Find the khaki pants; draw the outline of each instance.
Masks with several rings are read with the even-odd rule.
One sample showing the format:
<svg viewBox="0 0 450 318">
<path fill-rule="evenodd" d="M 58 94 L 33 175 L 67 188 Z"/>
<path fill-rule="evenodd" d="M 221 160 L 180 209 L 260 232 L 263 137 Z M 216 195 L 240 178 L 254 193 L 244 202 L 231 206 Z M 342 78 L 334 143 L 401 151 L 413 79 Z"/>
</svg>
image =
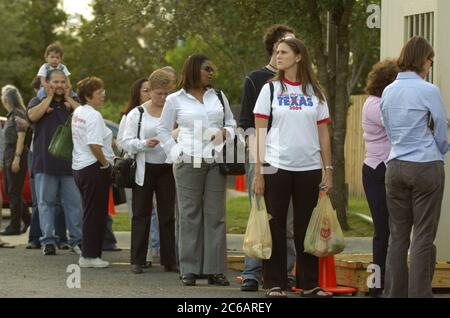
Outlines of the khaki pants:
<svg viewBox="0 0 450 318">
<path fill-rule="evenodd" d="M 435 267 L 436 253 L 433 243 L 436 235 L 441 209 L 445 177 L 443 162 L 439 161 L 424 163 L 417 163 L 394 160 L 387 165 L 386 183 L 387 201 L 389 215 L 390 237 L 386 265 L 385 288 L 384 294 L 388 297 L 406 297 L 417 298 L 432 297 L 432 279 Z M 408 270 L 407 259 L 410 246 L 410 262 Z M 411 242 L 411 232 L 413 228 L 413 233 Z"/>
</svg>

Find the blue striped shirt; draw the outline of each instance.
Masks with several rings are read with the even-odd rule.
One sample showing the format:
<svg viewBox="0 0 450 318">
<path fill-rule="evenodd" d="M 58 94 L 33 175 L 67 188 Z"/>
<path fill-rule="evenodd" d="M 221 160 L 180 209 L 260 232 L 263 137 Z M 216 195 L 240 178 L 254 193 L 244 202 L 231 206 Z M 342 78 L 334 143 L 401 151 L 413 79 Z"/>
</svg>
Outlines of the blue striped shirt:
<svg viewBox="0 0 450 318">
<path fill-rule="evenodd" d="M 390 85 L 385 88 L 382 97 L 381 107 L 383 120 L 389 140 L 391 144 L 391 150 L 387 161 L 396 159 L 404 161 L 415 162 L 421 162 L 444 161 L 444 156 L 448 150 L 447 125 L 447 115 L 441 97 L 439 89 L 434 85 L 426 81 L 414 72 L 403 72 L 398 74 L 397 79 Z M 430 115 L 434 123 L 433 131 L 430 127 Z"/>
</svg>

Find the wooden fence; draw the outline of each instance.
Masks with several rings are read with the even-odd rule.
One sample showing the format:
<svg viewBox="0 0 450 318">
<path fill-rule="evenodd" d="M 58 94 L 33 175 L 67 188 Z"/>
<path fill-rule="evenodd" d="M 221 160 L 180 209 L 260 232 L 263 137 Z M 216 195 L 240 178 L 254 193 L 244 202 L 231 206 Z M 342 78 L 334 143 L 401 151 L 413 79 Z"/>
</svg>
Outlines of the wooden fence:
<svg viewBox="0 0 450 318">
<path fill-rule="evenodd" d="M 347 127 L 345 147 L 345 165 L 346 179 L 349 189 L 349 195 L 352 196 L 365 197 L 362 181 L 362 167 L 365 155 L 365 150 L 361 120 L 363 105 L 368 96 L 366 95 L 357 95 L 351 97 L 352 104 L 349 109 L 347 117 Z"/>
</svg>

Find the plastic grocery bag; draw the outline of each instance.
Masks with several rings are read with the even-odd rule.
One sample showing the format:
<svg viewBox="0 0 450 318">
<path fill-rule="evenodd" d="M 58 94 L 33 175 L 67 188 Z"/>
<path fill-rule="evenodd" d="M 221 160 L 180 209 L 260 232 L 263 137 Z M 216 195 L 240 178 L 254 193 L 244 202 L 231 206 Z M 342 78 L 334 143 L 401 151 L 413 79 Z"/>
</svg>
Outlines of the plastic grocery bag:
<svg viewBox="0 0 450 318">
<path fill-rule="evenodd" d="M 260 259 L 268 259 L 271 257 L 272 247 L 272 238 L 269 224 L 270 216 L 267 212 L 263 197 L 254 195 L 252 201 L 252 206 L 246 230 L 244 238 L 243 249 L 244 253 L 249 256 Z"/>
<path fill-rule="evenodd" d="M 345 247 L 345 242 L 343 233 L 337 218 L 337 216 L 332 206 L 328 195 L 321 195 L 317 205 L 312 214 L 307 230 L 304 242 L 304 246 L 305 252 L 320 257 L 331 256 L 339 253 L 343 251 Z"/>
</svg>

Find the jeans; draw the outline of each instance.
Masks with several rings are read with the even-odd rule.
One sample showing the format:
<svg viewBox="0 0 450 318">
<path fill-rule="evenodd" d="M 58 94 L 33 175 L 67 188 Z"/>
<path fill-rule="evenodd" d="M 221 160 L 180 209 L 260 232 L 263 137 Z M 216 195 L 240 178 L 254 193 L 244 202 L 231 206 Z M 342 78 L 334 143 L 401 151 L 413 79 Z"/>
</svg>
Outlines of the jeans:
<svg viewBox="0 0 450 318">
<path fill-rule="evenodd" d="M 39 213 L 35 188 L 34 183 L 34 176 L 30 175 L 30 187 L 32 198 L 32 214 L 28 242 L 31 243 L 32 242 L 38 244 L 40 243 L 39 240 L 42 235 L 40 227 L 39 217 Z M 67 243 L 66 225 L 65 222 L 64 212 L 60 204 L 58 204 L 55 219 L 55 232 L 57 239 L 57 244 Z M 28 157 L 28 167 L 32 167 L 33 154 L 30 150 L 29 152 Z"/>
<path fill-rule="evenodd" d="M 34 177 L 35 188 L 39 212 L 39 219 L 42 233 L 41 242 L 44 246 L 50 244 L 56 245 L 55 228 L 55 217 L 57 212 L 59 200 L 64 211 L 66 225 L 69 231 L 69 245 L 73 247 L 80 244 L 82 236 L 81 229 L 82 215 L 81 200 L 81 196 L 79 191 L 72 176 L 61 176 L 42 173 L 37 173 Z"/>
<path fill-rule="evenodd" d="M 155 208 L 152 209 L 151 221 L 150 234 L 149 245 L 149 249 L 151 249 L 153 254 L 154 255 L 159 252 L 160 248 L 160 243 L 159 226 L 159 222 L 158 220 L 157 209 Z"/>
</svg>

